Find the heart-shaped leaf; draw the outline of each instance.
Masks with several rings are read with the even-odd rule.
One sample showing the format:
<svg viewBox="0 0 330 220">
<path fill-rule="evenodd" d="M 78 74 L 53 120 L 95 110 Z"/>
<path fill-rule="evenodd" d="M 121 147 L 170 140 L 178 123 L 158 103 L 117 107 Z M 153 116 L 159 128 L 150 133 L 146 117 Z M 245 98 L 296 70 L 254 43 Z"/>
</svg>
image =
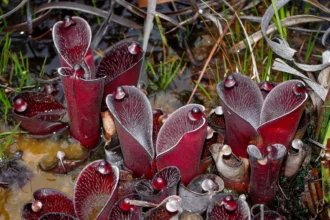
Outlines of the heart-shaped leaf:
<svg viewBox="0 0 330 220">
<path fill-rule="evenodd" d="M 60 55 L 60 60 L 63 67 L 69 67 L 73 68 L 77 64 L 84 65 L 84 60 L 87 62 L 91 73 L 94 74 L 94 62 L 92 54 L 92 50 L 90 49 L 90 45 L 92 37 L 91 29 L 89 25 L 85 20 L 81 18 L 76 16 L 72 17 L 66 16 L 64 21 L 60 21 L 55 24 L 53 28 L 53 39 L 55 46 L 57 50 Z"/>
<path fill-rule="evenodd" d="M 238 73 L 233 73 L 217 85 L 217 91 L 222 103 L 224 112 L 226 128 L 226 141 L 228 145 L 230 145 L 236 155 L 246 158 L 247 157 L 246 148 L 248 144 L 251 140 L 255 140 L 257 135 L 256 130 L 260 123 L 260 117 L 263 100 L 259 87 L 248 77 Z"/>
<path fill-rule="evenodd" d="M 307 91 L 303 82 L 296 80 L 290 80 L 277 85 L 275 88 L 267 88 L 271 85 L 263 84 L 266 89 L 270 90 L 264 101 L 262 93 L 257 85 L 248 77 L 238 73 L 234 73 L 218 84 L 217 89 L 218 93 L 223 104 L 226 126 L 226 143 L 231 146 L 235 155 L 247 158 L 246 148 L 251 143 L 256 144 L 262 152 L 268 145 L 280 143 L 287 147 L 292 140 L 303 112 L 305 102 L 308 96 Z"/>
<path fill-rule="evenodd" d="M 304 104 L 307 100 L 308 96 L 307 90 L 302 82 L 298 80 L 292 80 L 279 84 L 270 92 L 265 100 L 261 111 L 260 122 L 261 125 L 258 129 L 258 133 L 260 137 L 258 140 L 258 149 L 264 150 L 269 145 L 279 143 L 283 145 L 287 148 L 289 148 L 291 142 L 294 138 L 295 132 L 297 129 L 299 122 L 304 110 Z"/>
<path fill-rule="evenodd" d="M 150 179 L 152 177 L 151 170 L 152 163 L 154 156 L 154 149 L 152 141 L 152 123 L 153 125 L 152 110 L 150 104 L 146 96 L 138 89 L 132 86 L 123 86 L 117 88 L 117 91 L 113 94 L 107 96 L 106 102 L 109 109 L 115 118 L 115 122 L 118 134 L 121 144 L 122 151 L 124 159 L 124 165 L 129 169 L 133 171 L 136 175 L 140 176 L 144 175 Z"/>
<path fill-rule="evenodd" d="M 76 181 L 73 198 L 75 211 L 78 218 L 83 220 L 86 219 L 105 219 L 109 213 L 111 209 L 117 198 L 117 191 L 119 179 L 119 170 L 116 166 L 112 166 L 107 162 L 103 160 L 98 160 L 91 163 L 84 168 L 81 172 Z"/>
<path fill-rule="evenodd" d="M 182 107 L 172 113 L 161 128 L 157 139 L 156 148 L 157 156 L 156 158 L 158 170 L 168 166 L 175 166 L 180 170 L 182 183 L 187 184 L 195 177 L 199 174 L 199 165 L 204 143 L 207 133 L 207 124 L 205 116 L 203 112 L 205 107 L 195 104 L 190 104 Z"/>
</svg>

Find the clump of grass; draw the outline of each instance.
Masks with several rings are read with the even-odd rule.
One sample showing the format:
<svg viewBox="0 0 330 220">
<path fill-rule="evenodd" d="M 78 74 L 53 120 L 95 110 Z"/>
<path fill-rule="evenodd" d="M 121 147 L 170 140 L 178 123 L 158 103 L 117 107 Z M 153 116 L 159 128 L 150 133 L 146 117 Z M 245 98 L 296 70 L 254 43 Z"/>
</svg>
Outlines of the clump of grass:
<svg viewBox="0 0 330 220">
<path fill-rule="evenodd" d="M 267 80 L 270 81 L 274 80 L 274 78 L 275 78 L 277 77 L 273 77 L 273 79 L 269 79 L 271 78 L 270 70 L 271 72 L 271 67 L 273 60 L 273 52 L 272 50 L 268 50 L 266 64 L 263 70 L 261 78 L 263 82 Z"/>
<path fill-rule="evenodd" d="M 6 34 L 4 38 L 0 42 L 1 47 L 2 45 L 2 52 L 0 58 L 0 63 L 2 64 L 0 70 L 0 76 L 4 76 L 5 74 L 9 74 L 10 76 L 9 75 L 8 85 L 12 85 L 13 81 L 13 74 L 11 73 L 15 73 L 17 85 L 16 92 L 21 92 L 23 87 L 30 84 L 29 69 L 29 62 L 28 58 L 23 56 L 22 52 L 16 53 L 15 53 L 10 50 L 11 46 L 11 40 L 9 36 L 9 34 Z"/>
<path fill-rule="evenodd" d="M 211 96 L 207 90 L 200 84 L 196 81 L 194 81 L 198 86 L 198 87 L 205 95 L 212 104 L 213 100 Z"/>
<path fill-rule="evenodd" d="M 3 25 L 1 28 L 1 30 L 6 27 L 8 26 L 7 23 L 6 19 L 4 19 L 6 18 L 2 19 Z M 9 0 L 3 0 L 3 3 L 8 4 L 9 2 Z M 0 8 L 0 15 L 3 15 L 4 14 L 1 7 Z"/>
<path fill-rule="evenodd" d="M 29 66 L 29 59 L 22 54 L 22 52 L 14 52 L 11 50 L 12 42 L 8 32 L 0 41 L 1 54 L 0 55 L 0 76 L 2 80 L 0 90 L 0 114 L 6 124 L 8 121 L 8 117 L 9 109 L 11 108 L 10 97 L 20 92 L 25 88 L 32 85 L 32 79 L 30 75 Z M 44 75 L 47 58 L 45 58 L 39 75 L 41 76 Z"/>
<path fill-rule="evenodd" d="M 163 61 L 160 61 L 159 64 L 152 64 L 151 59 L 147 60 L 146 65 L 146 71 L 150 73 L 150 78 L 149 82 L 153 90 L 158 91 L 165 90 L 170 84 L 174 78 L 177 74 L 184 71 L 186 65 L 182 65 L 183 63 L 183 57 L 174 56 L 172 50 L 168 45 L 166 37 L 164 34 L 163 28 L 160 21 L 159 17 L 155 14 L 155 19 L 158 27 L 162 42 L 163 52 Z"/>
<path fill-rule="evenodd" d="M 11 53 L 11 59 L 13 63 L 14 67 L 14 71 L 16 74 L 18 83 L 18 87 L 16 90 L 17 92 L 21 92 L 23 87 L 26 85 L 30 85 L 29 68 L 29 61 L 27 57 L 25 59 L 23 56 L 21 52 L 20 52 L 18 56 L 16 53 Z"/>
<path fill-rule="evenodd" d="M 317 33 L 316 34 L 316 35 L 313 39 L 313 34 L 311 34 L 308 41 L 306 55 L 304 60 L 306 64 L 307 63 L 309 59 L 311 54 L 314 47 L 319 34 L 321 29 L 321 26 L 320 26 Z"/>
<path fill-rule="evenodd" d="M 241 70 L 241 73 L 245 75 L 248 75 L 249 67 L 249 62 L 251 54 L 247 48 L 244 53 L 244 57 L 243 66 Z M 245 47 L 248 47 L 247 42 L 246 44 L 247 46 Z"/>
<path fill-rule="evenodd" d="M 324 197 L 324 200 L 328 205 L 330 201 L 330 179 L 329 172 L 330 172 L 328 159 L 326 157 L 321 163 L 321 173 L 322 185 Z M 326 207 L 329 216 L 330 212 L 330 206 Z"/>
<path fill-rule="evenodd" d="M 13 129 L 12 131 L 8 132 L 6 132 L 0 133 L 0 139 L 3 139 L 0 142 L 0 160 L 7 157 L 8 156 L 6 152 L 13 142 L 14 138 L 15 135 L 19 133 L 18 131 L 17 131 L 20 124 L 19 122 Z"/>
<path fill-rule="evenodd" d="M 11 109 L 11 104 L 8 98 L 8 97 L 4 91 L 0 91 L 0 100 L 2 104 L 0 108 L 0 112 L 4 115 L 4 120 L 6 124 L 8 120 L 8 114 L 10 107 Z"/>
<path fill-rule="evenodd" d="M 41 69 L 40 70 L 39 77 L 43 77 L 45 72 L 46 65 L 47 59 L 49 57 L 46 56 L 42 65 Z"/>
<path fill-rule="evenodd" d="M 275 15 L 275 19 L 273 19 L 277 29 L 282 39 L 287 39 L 287 29 L 281 25 L 281 20 L 285 18 L 287 13 L 286 6 L 283 7 L 279 10 L 277 9 L 276 0 L 271 0 Z M 291 79 L 291 75 L 287 73 L 283 73 L 283 81 L 287 81 L 287 80 Z"/>
<path fill-rule="evenodd" d="M 10 58 L 10 52 L 11 40 L 9 36 L 9 33 L 7 33 L 1 41 L 0 39 L 0 45 L 2 45 L 2 52 L 0 58 L 1 67 L 0 68 L 0 76 L 2 76 L 7 70 Z"/>
<path fill-rule="evenodd" d="M 151 74 L 153 79 L 149 81 L 149 82 L 154 90 L 159 91 L 164 90 L 169 86 L 173 79 L 179 72 L 183 72 L 185 65 L 182 68 L 182 65 L 183 57 L 179 58 L 180 57 L 175 57 L 166 62 L 162 62 L 162 61 L 157 65 L 153 66 L 150 60 L 148 60 L 146 64 L 146 68 L 147 72 L 149 70 Z"/>
<path fill-rule="evenodd" d="M 277 7 L 276 2 L 275 0 L 272 0 L 272 5 L 274 9 L 275 15 L 275 19 L 274 21 L 278 31 L 279 31 L 280 36 L 284 39 L 287 39 L 287 31 L 285 27 L 282 27 L 281 22 L 281 20 L 285 18 L 286 16 L 286 12 L 285 7 L 283 7 L 278 11 Z"/>
</svg>

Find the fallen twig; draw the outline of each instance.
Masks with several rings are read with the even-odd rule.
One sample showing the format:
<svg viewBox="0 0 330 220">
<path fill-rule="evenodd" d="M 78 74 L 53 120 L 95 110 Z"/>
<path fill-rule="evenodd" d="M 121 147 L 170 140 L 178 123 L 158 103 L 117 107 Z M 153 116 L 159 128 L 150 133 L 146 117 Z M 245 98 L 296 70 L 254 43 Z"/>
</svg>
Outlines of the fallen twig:
<svg viewBox="0 0 330 220">
<path fill-rule="evenodd" d="M 199 84 L 200 84 L 201 80 L 202 79 L 207 68 L 215 52 L 223 39 L 225 35 L 228 31 L 230 26 L 232 25 L 236 18 L 236 12 L 229 21 L 227 25 L 223 31 L 222 35 L 220 35 L 210 53 L 207 59 L 203 68 L 196 84 L 191 94 L 187 103 L 188 104 L 190 103 L 194 95 L 195 94 Z M 244 6 L 242 3 L 238 9 L 239 12 Z"/>
</svg>

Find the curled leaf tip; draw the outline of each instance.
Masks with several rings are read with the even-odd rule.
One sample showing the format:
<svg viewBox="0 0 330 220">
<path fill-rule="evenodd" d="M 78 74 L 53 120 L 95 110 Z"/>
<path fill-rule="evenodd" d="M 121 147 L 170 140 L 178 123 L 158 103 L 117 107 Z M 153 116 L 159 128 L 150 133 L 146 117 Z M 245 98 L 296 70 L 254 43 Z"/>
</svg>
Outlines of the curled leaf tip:
<svg viewBox="0 0 330 220">
<path fill-rule="evenodd" d="M 225 79 L 224 84 L 225 88 L 228 89 L 233 88 L 237 83 L 236 79 L 235 79 L 234 75 L 230 75 Z"/>
<path fill-rule="evenodd" d="M 237 206 L 237 204 L 232 195 L 228 195 L 222 200 L 221 205 L 223 205 L 224 206 L 226 210 L 231 211 L 232 211 L 236 210 Z"/>
<path fill-rule="evenodd" d="M 126 92 L 122 86 L 119 86 L 114 93 L 114 98 L 116 101 L 120 101 L 124 99 L 126 95 Z"/>
<path fill-rule="evenodd" d="M 72 18 L 71 16 L 65 16 L 62 26 L 62 27 L 67 28 L 71 26 L 76 24 L 76 23 Z"/>
<path fill-rule="evenodd" d="M 266 81 L 264 82 L 259 84 L 259 88 L 264 91 L 266 92 L 270 92 L 274 87 L 274 85 L 268 81 Z"/>
<path fill-rule="evenodd" d="M 111 173 L 112 169 L 110 164 L 107 161 L 103 160 L 102 161 L 101 160 L 96 168 L 97 172 L 98 172 L 103 175 L 107 175 Z"/>
<path fill-rule="evenodd" d="M 15 100 L 14 103 L 13 108 L 18 112 L 24 112 L 27 108 L 28 105 L 26 104 L 28 103 L 23 100 L 25 99 L 19 98 Z"/>
</svg>

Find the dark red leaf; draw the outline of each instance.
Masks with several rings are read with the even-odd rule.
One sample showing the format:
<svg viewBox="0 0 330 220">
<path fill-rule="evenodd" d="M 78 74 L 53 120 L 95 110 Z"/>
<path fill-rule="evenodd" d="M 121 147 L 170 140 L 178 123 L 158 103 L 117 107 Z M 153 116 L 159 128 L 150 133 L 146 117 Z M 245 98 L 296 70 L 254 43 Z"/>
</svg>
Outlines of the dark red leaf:
<svg viewBox="0 0 330 220">
<path fill-rule="evenodd" d="M 238 156 L 247 158 L 246 147 L 250 144 L 257 144 L 258 148 L 263 152 L 268 145 L 279 143 L 287 147 L 293 139 L 304 108 L 304 104 L 308 96 L 307 91 L 303 82 L 296 80 L 290 80 L 277 85 L 274 89 L 271 84 L 267 83 L 261 85 L 262 89 L 270 91 L 264 101 L 261 92 L 256 84 L 248 77 L 238 73 L 234 73 L 225 80 L 218 84 L 217 90 L 223 104 L 226 121 L 226 141 L 232 148 L 234 153 Z"/>
<path fill-rule="evenodd" d="M 48 188 L 44 188 L 38 190 L 33 193 L 34 201 L 27 203 L 21 208 L 21 216 L 23 219 L 34 220 L 38 220 L 37 219 L 45 214 L 52 212 L 56 212 L 66 214 L 73 216 L 75 216 L 75 213 L 73 204 L 71 199 L 61 192 L 57 190 Z M 40 211 L 38 211 L 34 208 L 32 207 L 33 205 L 35 208 L 35 204 L 39 204 Z"/>
<path fill-rule="evenodd" d="M 258 144 L 258 148 L 262 150 L 262 151 L 269 145 L 278 143 L 283 144 L 287 149 L 290 143 L 294 138 L 295 132 L 298 126 L 299 122 L 304 110 L 304 104 L 307 100 L 308 96 L 307 90 L 302 82 L 297 80 L 291 80 L 282 83 L 278 85 L 269 93 L 264 102 L 261 113 L 260 120 L 261 125 L 258 130 L 260 136 Z M 303 86 L 302 88 L 295 88 L 298 87 Z"/>
<path fill-rule="evenodd" d="M 83 65 L 85 59 L 92 74 L 95 72 L 93 56 L 90 47 L 92 36 L 91 30 L 89 24 L 83 19 L 79 17 L 73 16 L 75 17 L 66 17 L 64 21 L 60 21 L 55 24 L 53 28 L 53 39 L 55 46 L 57 50 L 60 55 L 60 60 L 63 67 L 69 67 L 73 68 L 77 64 Z M 90 78 L 94 78 L 93 76 Z"/>
<path fill-rule="evenodd" d="M 259 87 L 248 77 L 238 73 L 233 73 L 225 80 L 218 84 L 217 91 L 223 105 L 226 128 L 226 141 L 228 145 L 230 145 L 235 155 L 247 158 L 246 148 L 251 140 L 255 140 L 257 135 L 256 130 L 260 123 L 260 117 L 263 100 Z M 228 81 L 234 81 L 231 83 L 225 83 Z"/>
<path fill-rule="evenodd" d="M 116 98 L 116 93 L 113 95 L 109 95 L 106 100 L 107 105 L 114 117 L 117 131 L 120 140 L 124 161 L 124 165 L 129 169 L 139 176 L 145 175 L 149 180 L 152 176 L 151 171 L 152 162 L 154 157 L 154 149 L 152 141 L 152 125 L 153 121 L 152 114 L 152 110 L 149 102 L 146 96 L 138 88 L 131 86 L 117 87 L 126 94 L 122 97 Z"/>
<path fill-rule="evenodd" d="M 91 163 L 84 168 L 81 172 L 76 181 L 73 198 L 75 210 L 78 218 L 81 219 L 105 219 L 109 213 L 113 205 L 117 199 L 117 191 L 119 179 L 119 170 L 116 166 L 112 166 L 104 160 L 98 160 Z"/>
<path fill-rule="evenodd" d="M 96 147 L 100 140 L 100 114 L 102 97 L 104 86 L 104 78 L 101 78 L 89 80 L 85 80 L 81 78 L 67 74 L 71 71 L 69 68 L 60 68 L 58 72 L 61 76 L 64 91 L 67 102 L 70 121 L 70 132 L 73 137 L 77 140 L 84 146 L 90 149 L 92 149 Z"/>
<path fill-rule="evenodd" d="M 111 94 L 115 91 L 117 87 L 125 85 L 131 85 L 136 86 L 138 82 L 144 53 L 142 49 L 137 42 L 131 41 L 121 41 L 116 44 L 110 48 L 109 52 L 105 55 L 100 64 L 97 70 L 96 77 L 102 77 L 106 76 L 104 94 L 104 101 L 108 94 Z M 135 50 L 132 51 L 132 46 L 135 46 Z"/>
<path fill-rule="evenodd" d="M 65 115 L 66 111 L 62 104 L 61 104 L 54 99 L 54 97 L 43 93 L 31 92 L 23 92 L 14 97 L 14 103 L 16 99 L 20 99 L 24 100 L 27 104 L 27 107 L 25 111 L 21 112 L 14 110 L 14 113 L 22 116 L 30 118 L 34 118 L 42 120 L 53 121 L 57 121 L 59 120 Z"/>
<path fill-rule="evenodd" d="M 180 170 L 181 176 L 181 180 L 184 184 L 188 184 L 191 180 L 199 174 L 199 165 L 204 143 L 207 133 L 207 124 L 205 116 L 203 113 L 205 107 L 195 104 L 190 104 L 180 108 L 170 115 L 161 128 L 158 135 L 156 147 L 157 155 L 156 159 L 158 170 L 168 166 L 175 166 Z M 199 109 L 197 113 L 193 113 L 195 109 Z"/>
<path fill-rule="evenodd" d="M 14 102 L 19 99 L 23 100 L 28 105 L 24 111 L 18 112 L 13 107 L 13 115 L 17 121 L 21 121 L 21 127 L 26 130 L 31 134 L 39 137 L 51 135 L 55 132 L 57 132 L 66 128 L 67 124 L 60 121 L 67 111 L 59 102 L 55 100 L 53 96 L 42 93 L 32 92 L 23 92 L 14 97 Z"/>
<path fill-rule="evenodd" d="M 287 152 L 285 146 L 280 144 L 276 144 L 267 147 L 264 154 L 254 145 L 248 145 L 248 151 L 251 170 L 250 181 L 250 187 L 249 191 L 251 200 L 253 204 L 260 204 L 271 205 L 273 201 L 275 195 L 276 185 L 278 179 L 281 166 L 284 158 Z"/>
</svg>

